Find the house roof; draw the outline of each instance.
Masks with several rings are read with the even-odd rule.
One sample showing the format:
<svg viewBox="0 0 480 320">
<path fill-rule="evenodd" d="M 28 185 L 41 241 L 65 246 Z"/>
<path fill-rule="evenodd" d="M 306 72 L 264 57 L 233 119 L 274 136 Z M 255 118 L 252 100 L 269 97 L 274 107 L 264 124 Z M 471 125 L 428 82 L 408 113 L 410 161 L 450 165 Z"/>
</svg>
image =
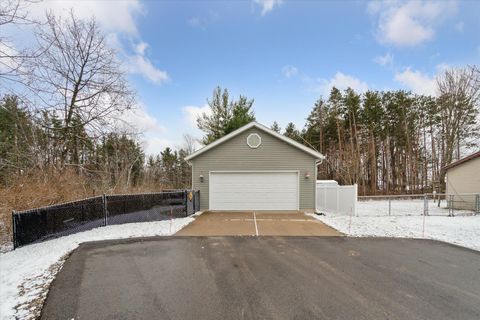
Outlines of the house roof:
<svg viewBox="0 0 480 320">
<path fill-rule="evenodd" d="M 294 140 L 276 132 L 256 122 L 250 122 L 250 123 L 234 131 L 215 141 L 196 151 L 184 159 L 188 161 L 208 151 L 242 133 L 252 128 L 256 128 L 271 135 L 304 152 L 309 154 L 317 159 L 324 160 L 325 156 L 318 152 L 297 142 Z"/>
<path fill-rule="evenodd" d="M 445 170 L 447 170 L 462 164 L 478 157 L 480 157 L 480 151 L 478 151 L 466 157 L 452 163 L 451 163 L 443 168 Z"/>
</svg>

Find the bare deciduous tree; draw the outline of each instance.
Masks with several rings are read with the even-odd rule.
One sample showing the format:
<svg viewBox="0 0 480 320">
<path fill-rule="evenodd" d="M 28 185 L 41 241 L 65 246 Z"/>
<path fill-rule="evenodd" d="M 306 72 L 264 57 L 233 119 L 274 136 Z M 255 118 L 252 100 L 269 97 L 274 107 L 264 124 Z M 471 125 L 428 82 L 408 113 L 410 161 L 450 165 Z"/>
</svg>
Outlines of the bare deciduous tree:
<svg viewBox="0 0 480 320">
<path fill-rule="evenodd" d="M 184 134 L 183 137 L 183 144 L 181 148 L 185 151 L 187 155 L 189 155 L 193 153 L 196 149 L 198 144 L 199 144 L 199 140 L 193 136 L 189 134 Z"/>
<path fill-rule="evenodd" d="M 6 81 L 21 82 L 18 78 L 19 75 L 29 73 L 24 67 L 26 59 L 37 57 L 38 53 L 28 49 L 20 49 L 15 46 L 11 38 L 7 36 L 6 28 L 13 25 L 35 24 L 36 22 L 28 18 L 28 12 L 26 7 L 31 3 L 36 1 L 2 0 L 0 3 L 0 80 Z"/>
<path fill-rule="evenodd" d="M 464 68 L 455 68 L 447 70 L 437 78 L 437 82 L 439 93 L 440 121 L 442 140 L 443 158 L 442 167 L 452 162 L 456 151 L 456 159 L 461 157 L 461 147 L 470 147 L 472 142 L 477 141 L 479 136 L 478 131 L 479 129 L 477 119 L 479 113 L 480 95 L 480 72 L 477 66 L 468 66 Z M 443 182 L 443 174 L 441 180 Z"/>
<path fill-rule="evenodd" d="M 67 19 L 47 14 L 47 24 L 37 32 L 38 43 L 43 53 L 35 62 L 34 86 L 38 94 L 38 103 L 41 109 L 57 116 L 61 121 L 60 128 L 48 128 L 52 130 L 60 130 L 64 140 L 61 160 L 62 166 L 72 149 L 71 144 L 67 143 L 69 137 L 80 129 L 87 130 L 89 134 L 104 133 L 104 128 L 110 124 L 109 117 L 132 107 L 134 103 L 134 94 L 127 84 L 121 64 L 118 60 L 115 51 L 106 44 L 106 40 L 94 18 L 87 20 L 78 19 L 72 11 Z"/>
</svg>

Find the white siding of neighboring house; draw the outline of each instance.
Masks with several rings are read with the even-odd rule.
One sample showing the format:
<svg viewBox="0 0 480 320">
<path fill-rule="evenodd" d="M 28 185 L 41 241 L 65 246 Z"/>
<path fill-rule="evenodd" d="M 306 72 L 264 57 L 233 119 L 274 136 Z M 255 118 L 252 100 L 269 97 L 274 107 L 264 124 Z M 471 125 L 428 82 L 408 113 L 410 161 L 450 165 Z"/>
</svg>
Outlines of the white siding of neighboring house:
<svg viewBox="0 0 480 320">
<path fill-rule="evenodd" d="M 459 194 L 469 193 L 467 194 L 480 193 L 480 157 L 468 161 L 448 169 L 446 173 L 447 175 L 446 189 L 447 195 L 454 195 L 454 207 L 458 209 L 473 209 L 475 205 L 475 196 L 459 196 Z"/>
</svg>

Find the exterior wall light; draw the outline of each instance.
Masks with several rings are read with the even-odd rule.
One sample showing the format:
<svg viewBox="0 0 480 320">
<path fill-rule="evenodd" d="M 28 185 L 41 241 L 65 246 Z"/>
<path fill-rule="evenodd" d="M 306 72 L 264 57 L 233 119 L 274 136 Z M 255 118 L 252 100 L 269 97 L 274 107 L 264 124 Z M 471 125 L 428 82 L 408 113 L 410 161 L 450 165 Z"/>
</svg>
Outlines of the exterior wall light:
<svg viewBox="0 0 480 320">
<path fill-rule="evenodd" d="M 204 182 L 204 177 L 205 176 L 201 175 L 199 176 L 200 182 Z"/>
<path fill-rule="evenodd" d="M 309 179 L 310 178 L 310 174 L 311 173 L 307 172 L 305 174 L 305 179 Z"/>
</svg>

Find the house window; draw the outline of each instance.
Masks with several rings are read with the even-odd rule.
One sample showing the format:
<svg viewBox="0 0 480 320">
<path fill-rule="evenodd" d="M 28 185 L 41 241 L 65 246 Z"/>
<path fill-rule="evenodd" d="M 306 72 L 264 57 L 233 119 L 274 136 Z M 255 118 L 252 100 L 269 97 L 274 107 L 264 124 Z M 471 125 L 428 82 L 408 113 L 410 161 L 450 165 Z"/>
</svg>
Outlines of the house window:
<svg viewBox="0 0 480 320">
<path fill-rule="evenodd" d="M 256 133 L 251 133 L 247 138 L 247 144 L 249 147 L 254 149 L 259 147 L 261 144 L 261 137 Z"/>
</svg>

